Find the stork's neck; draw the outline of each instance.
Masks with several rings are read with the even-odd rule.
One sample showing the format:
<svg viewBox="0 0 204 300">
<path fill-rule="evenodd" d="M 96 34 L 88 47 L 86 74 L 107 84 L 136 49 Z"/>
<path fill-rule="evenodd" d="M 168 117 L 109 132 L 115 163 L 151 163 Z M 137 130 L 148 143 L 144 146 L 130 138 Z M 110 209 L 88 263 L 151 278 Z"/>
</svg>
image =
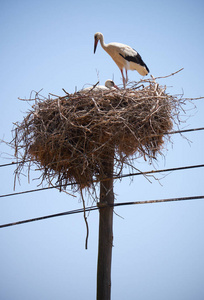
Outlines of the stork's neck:
<svg viewBox="0 0 204 300">
<path fill-rule="evenodd" d="M 102 34 L 100 37 L 100 42 L 103 49 L 106 49 L 107 46 L 104 41 L 104 37 Z"/>
</svg>

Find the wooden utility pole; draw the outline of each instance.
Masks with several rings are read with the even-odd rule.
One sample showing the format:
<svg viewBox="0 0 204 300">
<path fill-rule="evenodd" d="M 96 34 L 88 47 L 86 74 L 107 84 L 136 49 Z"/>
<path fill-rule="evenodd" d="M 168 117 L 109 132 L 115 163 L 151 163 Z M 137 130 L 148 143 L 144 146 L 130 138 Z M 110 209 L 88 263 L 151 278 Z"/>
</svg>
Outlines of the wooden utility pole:
<svg viewBox="0 0 204 300">
<path fill-rule="evenodd" d="M 98 257 L 97 280 L 97 300 L 111 300 L 111 268 L 112 254 L 113 232 L 113 206 L 108 206 L 102 207 L 107 204 L 114 204 L 113 181 L 113 176 L 114 156 L 112 152 L 110 156 L 106 155 L 106 159 L 104 159 L 103 164 L 103 177 L 110 178 L 110 179 L 105 181 L 101 181 L 100 186 L 100 201 L 98 205 L 100 207 L 99 226 L 99 234 Z"/>
</svg>

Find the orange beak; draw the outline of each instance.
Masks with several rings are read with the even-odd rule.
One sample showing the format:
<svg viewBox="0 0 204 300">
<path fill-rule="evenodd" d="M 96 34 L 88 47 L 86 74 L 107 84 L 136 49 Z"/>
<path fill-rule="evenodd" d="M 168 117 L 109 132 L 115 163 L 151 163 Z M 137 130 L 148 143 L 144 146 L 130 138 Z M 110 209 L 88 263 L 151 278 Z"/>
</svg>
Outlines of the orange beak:
<svg viewBox="0 0 204 300">
<path fill-rule="evenodd" d="M 98 44 L 98 40 L 99 39 L 95 38 L 94 47 L 94 53 L 96 52 L 97 44 Z"/>
<path fill-rule="evenodd" d="M 115 88 L 119 90 L 118 86 L 116 85 L 114 85 L 114 89 Z"/>
</svg>

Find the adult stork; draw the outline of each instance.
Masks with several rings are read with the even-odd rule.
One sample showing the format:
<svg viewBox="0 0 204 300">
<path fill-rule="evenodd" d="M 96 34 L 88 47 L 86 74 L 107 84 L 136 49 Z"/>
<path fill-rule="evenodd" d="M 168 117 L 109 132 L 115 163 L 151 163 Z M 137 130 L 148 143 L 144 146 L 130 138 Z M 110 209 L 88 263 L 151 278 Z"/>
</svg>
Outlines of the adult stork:
<svg viewBox="0 0 204 300">
<path fill-rule="evenodd" d="M 82 90 L 84 92 L 91 91 L 89 90 L 100 91 L 107 91 L 113 89 L 118 89 L 117 85 L 112 80 L 108 79 L 108 81 L 107 79 L 104 86 L 101 85 L 97 86 L 88 87 Z"/>
<path fill-rule="evenodd" d="M 137 70 L 140 75 L 144 76 L 148 74 L 149 70 L 147 66 L 142 59 L 142 58 L 138 52 L 129 46 L 124 44 L 113 42 L 114 43 L 105 44 L 104 41 L 104 37 L 102 33 L 98 32 L 94 35 L 94 53 L 95 53 L 99 39 L 103 49 L 110 55 L 120 69 L 122 76 L 124 88 L 125 88 L 126 84 L 128 81 L 127 70 Z M 125 69 L 126 74 L 126 78 L 125 78 L 123 73 L 123 69 Z"/>
</svg>

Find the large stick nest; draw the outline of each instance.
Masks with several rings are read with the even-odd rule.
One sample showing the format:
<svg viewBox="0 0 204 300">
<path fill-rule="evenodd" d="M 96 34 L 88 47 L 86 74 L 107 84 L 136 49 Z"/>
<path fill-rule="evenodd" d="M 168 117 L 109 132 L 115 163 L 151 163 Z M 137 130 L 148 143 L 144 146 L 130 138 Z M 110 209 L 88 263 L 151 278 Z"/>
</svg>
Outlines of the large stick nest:
<svg viewBox="0 0 204 300">
<path fill-rule="evenodd" d="M 121 171 L 124 163 L 134 155 L 150 159 L 155 158 L 156 154 L 161 152 L 165 137 L 172 129 L 175 118 L 178 114 L 180 104 L 177 97 L 167 94 L 165 87 L 161 86 L 154 80 L 147 80 L 133 85 L 125 90 L 96 91 L 92 90 L 88 92 L 78 92 L 53 99 L 42 99 L 36 94 L 35 103 L 22 122 L 15 124 L 15 136 L 13 142 L 16 156 L 20 162 L 17 172 L 21 172 L 23 166 L 28 160 L 36 163 L 42 172 L 42 178 L 55 183 L 65 186 L 69 183 L 76 183 L 78 188 L 91 187 L 96 179 L 100 180 L 103 176 L 103 166 L 104 160 L 109 159 L 110 155 L 114 155 L 114 160 L 117 172 Z"/>
</svg>

